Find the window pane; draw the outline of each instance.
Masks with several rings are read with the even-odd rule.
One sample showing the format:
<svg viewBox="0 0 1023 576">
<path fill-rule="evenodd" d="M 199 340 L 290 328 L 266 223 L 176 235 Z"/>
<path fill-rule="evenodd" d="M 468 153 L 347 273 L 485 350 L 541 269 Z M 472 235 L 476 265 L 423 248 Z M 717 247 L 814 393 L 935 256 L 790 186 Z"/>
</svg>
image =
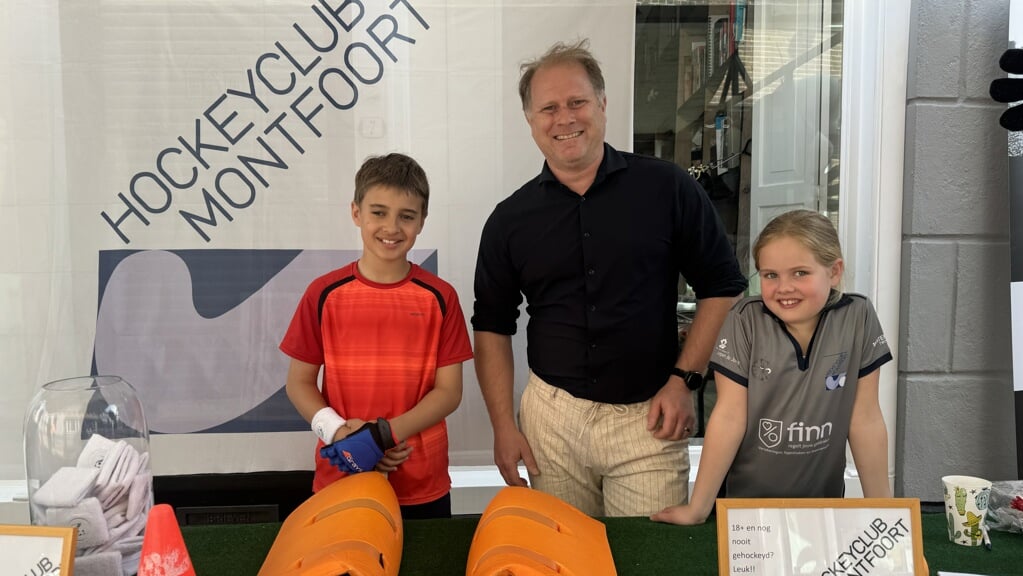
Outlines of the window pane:
<svg viewBox="0 0 1023 576">
<path fill-rule="evenodd" d="M 842 1 L 800 0 L 759 4 L 741 1 L 646 0 L 637 3 L 633 148 L 635 152 L 664 158 L 688 169 L 704 187 L 719 213 L 745 273 L 751 277 L 751 293 L 759 292 L 749 251 L 753 239 L 766 222 L 779 213 L 796 208 L 809 208 L 828 214 L 837 224 L 841 111 Z"/>
<path fill-rule="evenodd" d="M 750 281 L 749 294 L 759 294 L 759 282 L 749 250 L 759 231 L 774 215 L 801 207 L 823 212 L 838 224 L 842 47 L 842 1 L 802 0 L 759 3 L 718 0 L 648 0 L 639 2 L 636 11 L 633 151 L 659 157 L 688 169 L 705 190 L 719 213 L 739 262 Z M 678 315 L 680 341 L 684 341 L 695 310 L 695 296 L 680 277 Z M 699 394 L 697 404 L 701 436 L 717 395 L 713 380 Z"/>
</svg>

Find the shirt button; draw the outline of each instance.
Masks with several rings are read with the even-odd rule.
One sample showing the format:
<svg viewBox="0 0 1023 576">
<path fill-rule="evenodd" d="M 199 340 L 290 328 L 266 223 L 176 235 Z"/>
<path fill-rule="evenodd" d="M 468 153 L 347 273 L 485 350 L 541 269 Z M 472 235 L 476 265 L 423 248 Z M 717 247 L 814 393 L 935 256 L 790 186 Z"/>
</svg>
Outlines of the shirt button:
<svg viewBox="0 0 1023 576">
<path fill-rule="evenodd" d="M 587 270 L 588 275 L 592 275 L 591 276 L 595 274 L 595 270 L 591 268 Z"/>
<path fill-rule="evenodd" d="M 596 349 L 597 345 L 595 343 L 591 343 L 590 346 L 591 349 Z"/>
<path fill-rule="evenodd" d="M 590 233 L 588 232 L 584 232 L 583 235 L 584 238 L 588 238 L 590 237 Z"/>
<path fill-rule="evenodd" d="M 594 305 L 590 305 L 590 310 L 591 312 L 596 310 L 596 306 Z"/>
<path fill-rule="evenodd" d="M 580 199 L 581 202 L 585 202 L 586 198 L 585 196 L 581 196 Z"/>
</svg>

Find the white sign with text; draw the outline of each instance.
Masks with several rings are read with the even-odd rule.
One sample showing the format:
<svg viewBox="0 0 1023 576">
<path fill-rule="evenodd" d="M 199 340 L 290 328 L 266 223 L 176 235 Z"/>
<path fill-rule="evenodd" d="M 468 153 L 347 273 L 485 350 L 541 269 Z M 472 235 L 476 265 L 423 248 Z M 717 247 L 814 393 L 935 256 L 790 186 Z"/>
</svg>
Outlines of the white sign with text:
<svg viewBox="0 0 1023 576">
<path fill-rule="evenodd" d="M 918 500 L 909 499 L 807 499 L 803 500 L 739 499 L 718 499 L 719 574 L 734 576 L 767 576 L 781 574 L 810 574 L 822 576 L 913 575 L 927 573 L 922 557 Z"/>
<path fill-rule="evenodd" d="M 68 576 L 72 574 L 76 535 L 76 528 L 70 527 L 28 526 L 14 525 L 0 525 L 0 556 L 3 560 L 4 574 L 11 574 L 31 576 Z"/>
</svg>

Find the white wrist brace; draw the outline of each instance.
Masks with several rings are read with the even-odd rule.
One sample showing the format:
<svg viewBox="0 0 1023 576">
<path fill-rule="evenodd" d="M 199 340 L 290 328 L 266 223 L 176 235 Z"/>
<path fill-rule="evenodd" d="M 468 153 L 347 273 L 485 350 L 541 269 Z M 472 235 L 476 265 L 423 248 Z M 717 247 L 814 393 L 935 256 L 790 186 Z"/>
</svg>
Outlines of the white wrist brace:
<svg viewBox="0 0 1023 576">
<path fill-rule="evenodd" d="M 314 415 L 311 421 L 311 429 L 324 444 L 331 444 L 338 429 L 344 425 L 346 420 L 342 417 L 332 408 L 328 406 L 321 409 Z"/>
</svg>

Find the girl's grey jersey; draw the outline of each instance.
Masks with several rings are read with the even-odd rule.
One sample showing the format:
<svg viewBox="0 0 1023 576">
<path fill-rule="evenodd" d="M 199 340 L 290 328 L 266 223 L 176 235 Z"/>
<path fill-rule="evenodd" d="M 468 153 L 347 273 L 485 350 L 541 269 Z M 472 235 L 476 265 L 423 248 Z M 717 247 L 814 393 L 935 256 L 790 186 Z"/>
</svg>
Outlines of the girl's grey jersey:
<svg viewBox="0 0 1023 576">
<path fill-rule="evenodd" d="M 859 294 L 843 294 L 836 303 L 825 307 L 805 355 L 782 321 L 769 311 L 760 296 L 743 299 L 732 308 L 714 347 L 710 365 L 715 372 L 726 376 L 747 388 L 747 413 L 746 432 L 727 477 L 726 490 L 727 497 L 841 497 L 844 493 L 845 450 L 858 380 L 893 358 L 870 300 Z"/>
</svg>

